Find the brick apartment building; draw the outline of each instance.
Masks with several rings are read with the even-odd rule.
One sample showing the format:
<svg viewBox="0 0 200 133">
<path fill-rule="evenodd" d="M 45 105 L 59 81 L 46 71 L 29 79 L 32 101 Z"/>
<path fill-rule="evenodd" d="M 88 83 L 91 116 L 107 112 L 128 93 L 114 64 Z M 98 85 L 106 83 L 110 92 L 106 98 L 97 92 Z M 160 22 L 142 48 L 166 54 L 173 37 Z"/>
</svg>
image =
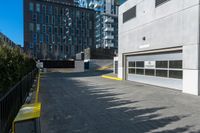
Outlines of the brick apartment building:
<svg viewBox="0 0 200 133">
<path fill-rule="evenodd" d="M 95 19 L 95 11 L 88 9 L 78 7 L 73 5 L 73 0 L 65 2 L 63 0 L 24 0 L 24 47 L 25 51 L 31 53 L 35 58 L 40 59 L 65 59 L 74 58 L 76 53 L 82 52 L 85 48 L 90 48 L 95 47 L 95 33 L 94 29 Z"/>
</svg>

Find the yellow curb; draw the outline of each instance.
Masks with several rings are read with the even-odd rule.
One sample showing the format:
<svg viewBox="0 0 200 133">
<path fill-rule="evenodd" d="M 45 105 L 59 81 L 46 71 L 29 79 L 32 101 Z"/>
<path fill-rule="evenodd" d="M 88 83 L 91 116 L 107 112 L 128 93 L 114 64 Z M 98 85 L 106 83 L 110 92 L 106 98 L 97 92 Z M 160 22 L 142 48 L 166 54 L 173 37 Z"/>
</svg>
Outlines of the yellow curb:
<svg viewBox="0 0 200 133">
<path fill-rule="evenodd" d="M 35 102 L 36 104 L 39 100 L 39 96 L 40 86 L 40 72 L 39 72 L 37 85 L 36 94 Z"/>
<path fill-rule="evenodd" d="M 103 78 L 115 80 L 121 81 L 123 79 L 119 78 L 110 76 L 102 75 L 101 77 Z"/>
</svg>

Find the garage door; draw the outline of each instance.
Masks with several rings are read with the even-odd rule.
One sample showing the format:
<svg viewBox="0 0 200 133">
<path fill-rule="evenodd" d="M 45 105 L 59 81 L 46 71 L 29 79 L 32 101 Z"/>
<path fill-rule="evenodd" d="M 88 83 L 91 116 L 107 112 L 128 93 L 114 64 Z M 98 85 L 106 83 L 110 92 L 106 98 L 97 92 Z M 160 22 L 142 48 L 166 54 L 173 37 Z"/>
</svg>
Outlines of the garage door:
<svg viewBox="0 0 200 133">
<path fill-rule="evenodd" d="M 175 52 L 171 53 L 162 53 L 156 54 L 142 55 L 126 56 L 126 78 L 127 80 L 139 82 L 153 85 L 182 90 L 182 80 L 183 76 L 182 65 L 182 52 Z"/>
</svg>

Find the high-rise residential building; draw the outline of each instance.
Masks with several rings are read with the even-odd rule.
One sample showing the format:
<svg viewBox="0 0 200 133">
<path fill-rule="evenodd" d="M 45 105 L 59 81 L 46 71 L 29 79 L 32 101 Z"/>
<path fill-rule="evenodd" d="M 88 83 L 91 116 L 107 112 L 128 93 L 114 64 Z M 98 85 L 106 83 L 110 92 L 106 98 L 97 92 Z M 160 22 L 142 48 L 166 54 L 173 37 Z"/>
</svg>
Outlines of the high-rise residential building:
<svg viewBox="0 0 200 133">
<path fill-rule="evenodd" d="M 114 1 L 116 0 L 92 0 L 89 4 L 89 6 L 90 8 L 95 10 L 96 12 L 96 24 L 95 28 L 96 32 L 95 34 L 96 38 L 96 47 L 99 48 L 117 48 L 118 46 L 118 4 Z"/>
<path fill-rule="evenodd" d="M 49 0 L 24 0 L 24 45 L 25 51 L 31 53 L 35 57 L 39 59 L 63 59 L 74 58 L 76 53 L 80 52 L 87 48 L 95 47 L 94 22 L 95 24 L 95 11 L 90 9 L 82 8 L 75 6 L 70 3 L 63 3 L 64 0 L 61 2 L 58 0 L 51 1 Z"/>
<path fill-rule="evenodd" d="M 117 49 L 118 45 L 118 9 L 119 5 L 123 3 L 126 0 L 90 0 L 89 4 L 89 8 L 94 9 L 96 12 L 96 23 L 95 27 L 96 33 L 95 32 L 96 40 L 96 47 L 99 48 L 112 48 Z"/>
<path fill-rule="evenodd" d="M 69 4 L 73 5 L 74 4 L 74 0 L 48 0 L 46 1 L 56 2 L 60 2 Z"/>
<path fill-rule="evenodd" d="M 88 8 L 89 6 L 89 2 L 92 0 L 74 0 L 75 5 L 80 6 L 78 7 Z"/>
</svg>

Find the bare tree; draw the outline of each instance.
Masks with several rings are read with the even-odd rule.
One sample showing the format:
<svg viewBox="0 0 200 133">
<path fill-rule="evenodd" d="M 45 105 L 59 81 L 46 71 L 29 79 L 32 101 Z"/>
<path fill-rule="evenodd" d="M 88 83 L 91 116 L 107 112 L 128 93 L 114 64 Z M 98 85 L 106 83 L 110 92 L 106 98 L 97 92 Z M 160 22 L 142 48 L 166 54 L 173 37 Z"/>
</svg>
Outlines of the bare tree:
<svg viewBox="0 0 200 133">
<path fill-rule="evenodd" d="M 56 48 L 54 53 L 55 53 L 56 60 L 58 60 L 59 51 L 58 47 Z"/>
<path fill-rule="evenodd" d="M 42 46 L 42 52 L 43 58 L 45 61 L 47 54 L 47 45 L 44 43 Z"/>
</svg>

